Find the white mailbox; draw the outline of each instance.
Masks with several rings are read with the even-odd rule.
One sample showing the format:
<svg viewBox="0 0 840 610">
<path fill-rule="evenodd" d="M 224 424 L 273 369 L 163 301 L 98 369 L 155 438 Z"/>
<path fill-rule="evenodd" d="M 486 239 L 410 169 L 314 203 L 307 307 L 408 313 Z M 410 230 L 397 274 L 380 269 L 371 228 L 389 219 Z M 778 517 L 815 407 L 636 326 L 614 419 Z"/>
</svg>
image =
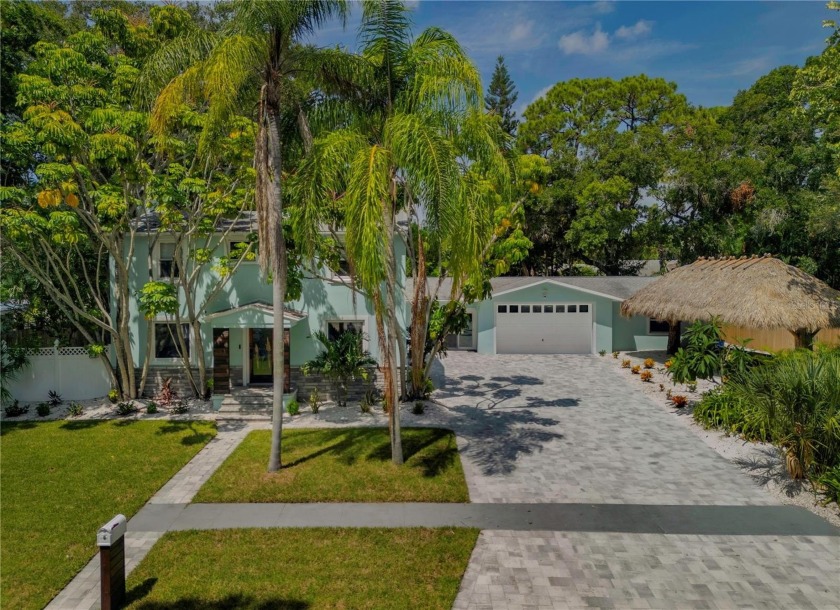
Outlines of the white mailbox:
<svg viewBox="0 0 840 610">
<path fill-rule="evenodd" d="M 109 547 L 122 538 L 126 531 L 126 517 L 120 513 L 99 529 L 97 535 L 97 545 L 100 547 Z"/>
</svg>

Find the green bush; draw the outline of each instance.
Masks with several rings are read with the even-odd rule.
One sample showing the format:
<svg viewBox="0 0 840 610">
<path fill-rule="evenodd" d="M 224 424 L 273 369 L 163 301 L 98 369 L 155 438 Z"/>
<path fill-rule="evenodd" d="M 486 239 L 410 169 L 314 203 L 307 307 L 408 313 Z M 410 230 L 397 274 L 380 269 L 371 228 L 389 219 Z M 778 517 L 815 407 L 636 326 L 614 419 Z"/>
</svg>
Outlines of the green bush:
<svg viewBox="0 0 840 610">
<path fill-rule="evenodd" d="M 425 410 L 425 401 L 419 400 L 414 403 L 412 410 L 412 413 L 416 415 L 420 415 L 424 414 Z"/>
<path fill-rule="evenodd" d="M 287 405 L 287 411 L 290 416 L 293 416 L 298 414 L 300 410 L 300 406 L 297 400 L 291 400 Z"/>
<path fill-rule="evenodd" d="M 819 480 L 828 471 L 840 464 L 840 350 L 828 350 L 813 352 L 800 350 L 783 354 L 732 378 L 721 388 L 705 395 L 695 411 L 694 417 L 704 425 L 724 428 L 742 435 L 747 439 L 771 441 L 785 450 L 787 468 L 792 477 Z"/>
<path fill-rule="evenodd" d="M 817 486 L 822 494 L 825 496 L 825 503 L 834 502 L 840 504 L 840 463 L 821 475 L 817 481 Z"/>
<path fill-rule="evenodd" d="M 190 410 L 190 405 L 187 401 L 183 400 L 173 402 L 170 409 L 172 414 L 187 414 Z"/>
<path fill-rule="evenodd" d="M 83 406 L 78 403 L 71 403 L 68 409 L 68 415 L 71 417 L 78 417 L 82 415 L 84 410 Z"/>
<path fill-rule="evenodd" d="M 158 406 L 154 401 L 147 403 L 146 409 L 146 413 L 149 414 L 156 414 L 158 411 Z"/>
<path fill-rule="evenodd" d="M 27 406 L 20 406 L 19 400 L 15 399 L 11 405 L 5 407 L 4 409 L 6 417 L 17 417 L 26 414 L 30 408 Z"/>
<path fill-rule="evenodd" d="M 133 403 L 129 401 L 125 401 L 117 403 L 116 408 L 117 414 L 121 416 L 127 416 L 134 413 L 138 410 Z"/>
<path fill-rule="evenodd" d="M 46 402 L 43 402 L 38 404 L 36 408 L 36 412 L 39 417 L 45 417 L 49 415 L 51 411 L 50 403 Z"/>
</svg>

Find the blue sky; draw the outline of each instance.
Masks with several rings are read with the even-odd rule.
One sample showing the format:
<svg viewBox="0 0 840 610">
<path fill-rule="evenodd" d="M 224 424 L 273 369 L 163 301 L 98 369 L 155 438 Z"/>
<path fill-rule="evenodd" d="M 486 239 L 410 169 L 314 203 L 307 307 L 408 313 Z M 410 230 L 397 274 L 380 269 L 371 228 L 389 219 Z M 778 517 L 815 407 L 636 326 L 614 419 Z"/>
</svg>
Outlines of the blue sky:
<svg viewBox="0 0 840 610">
<path fill-rule="evenodd" d="M 707 106 L 728 104 L 739 89 L 748 88 L 756 79 L 778 65 L 803 63 L 807 56 L 821 53 L 828 31 L 820 26 L 823 19 L 834 17 L 823 2 L 798 1 L 786 2 L 668 2 L 602 1 L 596 2 L 424 0 L 410 3 L 415 34 L 431 25 L 442 27 L 455 35 L 479 67 L 486 88 L 497 56 L 502 53 L 519 91 L 518 112 L 556 82 L 577 77 L 619 77 L 641 73 L 673 80 L 692 103 Z M 361 11 L 357 6 L 345 30 L 337 23 L 318 33 L 316 43 L 326 45 L 341 44 L 353 50 L 356 46 L 356 29 Z"/>
</svg>

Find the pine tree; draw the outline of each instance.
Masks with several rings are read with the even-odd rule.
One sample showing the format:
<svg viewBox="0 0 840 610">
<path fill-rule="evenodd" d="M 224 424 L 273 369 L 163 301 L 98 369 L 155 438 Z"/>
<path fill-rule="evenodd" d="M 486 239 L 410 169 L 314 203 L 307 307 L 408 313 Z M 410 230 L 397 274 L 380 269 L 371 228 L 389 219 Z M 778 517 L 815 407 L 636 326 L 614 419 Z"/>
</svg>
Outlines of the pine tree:
<svg viewBox="0 0 840 610">
<path fill-rule="evenodd" d="M 513 106 L 518 98 L 518 93 L 504 62 L 504 57 L 499 55 L 485 99 L 485 106 L 488 112 L 500 115 L 504 131 L 513 136 L 518 125 L 518 121 Z"/>
</svg>

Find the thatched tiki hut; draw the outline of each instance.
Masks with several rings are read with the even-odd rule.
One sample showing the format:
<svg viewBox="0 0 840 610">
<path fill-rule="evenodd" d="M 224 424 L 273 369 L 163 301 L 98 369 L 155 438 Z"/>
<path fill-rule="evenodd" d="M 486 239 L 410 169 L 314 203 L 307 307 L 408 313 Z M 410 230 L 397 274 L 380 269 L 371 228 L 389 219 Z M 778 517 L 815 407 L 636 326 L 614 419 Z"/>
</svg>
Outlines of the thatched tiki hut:
<svg viewBox="0 0 840 610">
<path fill-rule="evenodd" d="M 678 267 L 645 287 L 621 304 L 621 313 L 626 316 L 641 315 L 656 319 L 669 321 L 671 330 L 668 343 L 668 353 L 674 353 L 679 346 L 679 321 L 709 320 L 717 316 L 723 323 L 756 329 L 786 329 L 794 335 L 796 347 L 811 347 L 814 335 L 821 329 L 840 326 L 840 293 L 818 279 L 769 255 L 758 257 L 701 258 L 689 265 Z"/>
</svg>

